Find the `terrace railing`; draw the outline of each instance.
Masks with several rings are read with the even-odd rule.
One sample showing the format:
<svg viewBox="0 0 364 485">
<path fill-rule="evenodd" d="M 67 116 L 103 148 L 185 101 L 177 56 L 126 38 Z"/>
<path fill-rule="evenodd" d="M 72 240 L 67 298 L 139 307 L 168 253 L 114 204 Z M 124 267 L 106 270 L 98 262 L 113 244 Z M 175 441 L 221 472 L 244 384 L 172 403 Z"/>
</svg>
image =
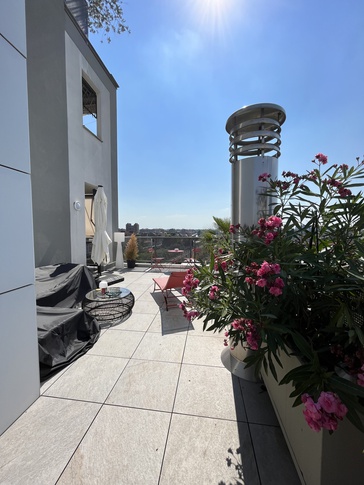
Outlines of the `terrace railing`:
<svg viewBox="0 0 364 485">
<path fill-rule="evenodd" d="M 163 264 L 179 264 L 187 261 L 204 259 L 208 256 L 206 251 L 202 247 L 200 238 L 187 236 L 171 236 L 167 235 L 163 236 L 145 236 L 137 235 L 138 246 L 139 252 L 138 263 L 151 263 L 152 257 L 163 258 Z M 130 237 L 126 236 L 124 245 L 126 245 Z"/>
</svg>

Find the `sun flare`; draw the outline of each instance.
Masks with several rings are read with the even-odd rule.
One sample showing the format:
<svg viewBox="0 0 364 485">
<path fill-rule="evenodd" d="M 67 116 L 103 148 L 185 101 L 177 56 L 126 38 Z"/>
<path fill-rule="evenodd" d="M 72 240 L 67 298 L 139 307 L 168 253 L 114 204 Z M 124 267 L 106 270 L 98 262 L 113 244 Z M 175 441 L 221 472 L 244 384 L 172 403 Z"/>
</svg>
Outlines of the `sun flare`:
<svg viewBox="0 0 364 485">
<path fill-rule="evenodd" d="M 208 31 L 213 34 L 221 35 L 227 27 L 231 18 L 236 2 L 235 0 L 192 0 L 190 3 L 192 12 L 195 19 L 203 29 Z"/>
</svg>

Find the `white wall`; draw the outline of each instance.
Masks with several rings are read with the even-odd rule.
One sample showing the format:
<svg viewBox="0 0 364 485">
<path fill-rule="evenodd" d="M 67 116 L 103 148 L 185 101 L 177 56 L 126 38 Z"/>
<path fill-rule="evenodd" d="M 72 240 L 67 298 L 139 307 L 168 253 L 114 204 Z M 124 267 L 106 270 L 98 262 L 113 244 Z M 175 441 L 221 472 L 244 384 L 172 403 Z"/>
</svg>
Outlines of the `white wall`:
<svg viewBox="0 0 364 485">
<path fill-rule="evenodd" d="M 103 185 L 108 201 L 108 224 L 107 231 L 112 239 L 112 210 L 111 195 L 112 191 L 111 180 L 110 99 L 110 93 L 98 76 L 81 53 L 70 37 L 66 34 L 65 44 L 66 48 L 67 109 L 68 113 L 68 132 L 69 166 L 71 221 L 71 249 L 73 262 L 86 263 L 85 252 L 85 211 L 84 202 L 85 182 L 96 186 Z M 97 137 L 87 130 L 82 123 L 82 75 L 96 89 L 98 100 L 98 116 L 99 132 Z M 73 210 L 73 204 L 76 200 L 82 203 L 81 211 Z"/>
<path fill-rule="evenodd" d="M 0 407 L 0 435 L 39 395 L 39 367 L 34 280 L 34 257 L 30 166 L 26 57 L 25 0 L 0 0 L 0 59 L 1 65 L 0 88 L 2 103 L 2 115 L 0 121 L 0 225 L 1 229 L 0 274 Z"/>
</svg>

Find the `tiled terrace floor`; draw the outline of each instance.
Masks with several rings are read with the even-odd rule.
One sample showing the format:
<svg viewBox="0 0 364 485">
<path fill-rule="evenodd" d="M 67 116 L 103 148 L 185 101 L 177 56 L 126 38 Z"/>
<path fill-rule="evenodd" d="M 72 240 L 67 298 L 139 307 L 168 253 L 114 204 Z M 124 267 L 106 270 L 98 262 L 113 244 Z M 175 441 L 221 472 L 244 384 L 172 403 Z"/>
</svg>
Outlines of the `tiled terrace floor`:
<svg viewBox="0 0 364 485">
<path fill-rule="evenodd" d="M 234 376 L 221 364 L 222 336 L 202 331 L 202 324 L 195 321 L 190 327 L 178 308 L 167 311 L 158 307 L 162 302 L 160 293 L 153 293 L 152 277 L 154 273 L 125 272 L 125 281 L 118 285 L 130 288 L 137 302 L 129 319 L 118 325 L 104 330 L 95 346 L 85 355 L 42 385 L 40 398 L 0 437 L 0 484 L 19 485 L 85 484 L 116 485 L 296 485 L 300 483 L 267 394 L 259 383 L 248 382 Z"/>
</svg>

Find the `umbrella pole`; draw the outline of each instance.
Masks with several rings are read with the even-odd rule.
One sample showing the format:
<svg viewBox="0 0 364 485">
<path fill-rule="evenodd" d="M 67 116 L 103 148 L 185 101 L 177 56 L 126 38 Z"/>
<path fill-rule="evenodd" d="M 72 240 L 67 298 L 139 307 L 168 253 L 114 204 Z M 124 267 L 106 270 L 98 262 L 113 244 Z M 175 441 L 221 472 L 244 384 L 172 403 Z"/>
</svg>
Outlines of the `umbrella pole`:
<svg viewBox="0 0 364 485">
<path fill-rule="evenodd" d="M 98 275 L 101 276 L 101 265 L 97 265 L 98 271 Z"/>
</svg>

